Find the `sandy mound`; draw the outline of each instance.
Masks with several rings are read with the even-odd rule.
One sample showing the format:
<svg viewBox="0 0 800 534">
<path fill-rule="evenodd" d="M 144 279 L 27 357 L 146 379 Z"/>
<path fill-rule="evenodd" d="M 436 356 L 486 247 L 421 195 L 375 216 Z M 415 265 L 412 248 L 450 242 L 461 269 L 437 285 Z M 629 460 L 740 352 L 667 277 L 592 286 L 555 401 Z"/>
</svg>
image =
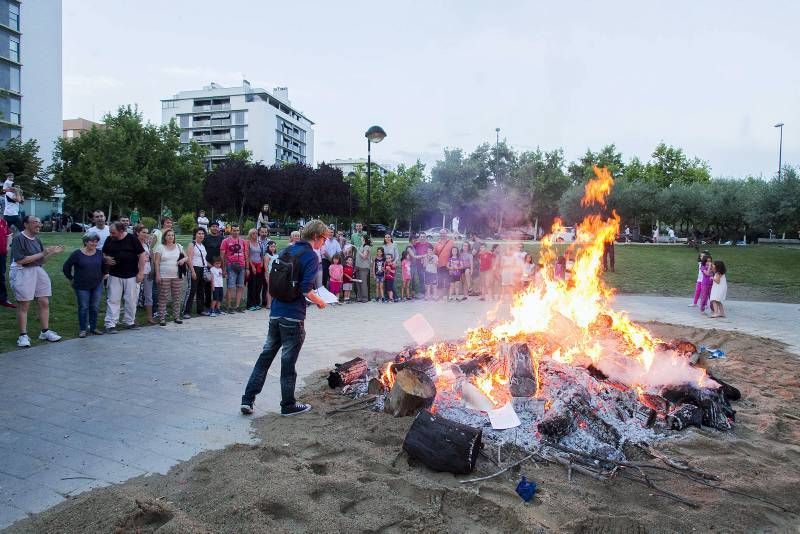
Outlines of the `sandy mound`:
<svg viewBox="0 0 800 534">
<path fill-rule="evenodd" d="M 740 388 L 744 399 L 736 404 L 737 426 L 732 433 L 693 429 L 660 447 L 669 455 L 690 460 L 693 466 L 721 476 L 724 486 L 757 499 L 709 488 L 670 475 L 658 481 L 663 487 L 701 505 L 694 509 L 652 494 L 642 487 L 621 479 L 605 484 L 576 474 L 569 483 L 562 467 L 525 464 L 521 471 L 539 484 L 539 494 L 527 505 L 513 491 L 521 473 L 512 472 L 480 484 L 462 485 L 454 475 L 436 473 L 408 462 L 400 447 L 410 421 L 364 410 L 328 416 L 324 412 L 347 400 L 326 388 L 322 371 L 303 397 L 315 406 L 312 412 L 296 418 L 263 417 L 254 422 L 263 443 L 256 446 L 234 445 L 222 451 L 205 453 L 172 469 L 167 476 L 140 477 L 118 486 L 91 491 L 12 527 L 11 532 L 504 532 L 574 531 L 583 532 L 797 531 L 800 520 L 800 422 L 784 414 L 798 416 L 800 361 L 776 342 L 732 333 L 650 324 L 650 329 L 663 338 L 683 337 L 707 346 L 723 347 L 729 358 L 709 363 L 714 372 Z M 481 457 L 475 476 L 493 473 L 498 468 Z"/>
</svg>

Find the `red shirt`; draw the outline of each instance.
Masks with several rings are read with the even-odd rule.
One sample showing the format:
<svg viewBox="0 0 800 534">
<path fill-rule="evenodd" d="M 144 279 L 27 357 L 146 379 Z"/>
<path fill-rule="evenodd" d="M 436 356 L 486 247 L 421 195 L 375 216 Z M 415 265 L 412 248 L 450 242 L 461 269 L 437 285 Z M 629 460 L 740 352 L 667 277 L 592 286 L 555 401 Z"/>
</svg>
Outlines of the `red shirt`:
<svg viewBox="0 0 800 534">
<path fill-rule="evenodd" d="M 343 269 L 343 279 L 344 283 L 351 283 L 353 277 L 354 271 L 354 267 L 345 265 Z"/>
<path fill-rule="evenodd" d="M 7 256 L 8 248 L 8 238 L 9 228 L 5 220 L 0 216 L 0 255 Z"/>
<path fill-rule="evenodd" d="M 394 262 L 387 262 L 384 267 L 384 272 L 385 280 L 394 280 L 395 276 L 396 268 Z"/>
<path fill-rule="evenodd" d="M 246 242 L 242 238 L 235 239 L 231 237 L 227 237 L 222 242 L 220 246 L 220 251 L 223 258 L 225 259 L 226 265 L 237 263 L 243 266 L 246 264 L 245 257 L 246 259 L 247 246 Z"/>
<path fill-rule="evenodd" d="M 480 272 L 484 272 L 488 271 L 492 269 L 493 255 L 490 251 L 485 251 L 478 254 L 479 264 L 479 268 Z"/>
</svg>

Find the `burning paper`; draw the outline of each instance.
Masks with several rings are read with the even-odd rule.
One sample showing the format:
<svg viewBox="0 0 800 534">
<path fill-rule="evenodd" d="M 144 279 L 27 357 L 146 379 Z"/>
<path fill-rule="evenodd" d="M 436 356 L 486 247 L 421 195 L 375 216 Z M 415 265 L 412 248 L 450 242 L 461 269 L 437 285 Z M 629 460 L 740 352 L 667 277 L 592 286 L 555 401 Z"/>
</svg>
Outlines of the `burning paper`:
<svg viewBox="0 0 800 534">
<path fill-rule="evenodd" d="M 492 428 L 496 430 L 503 430 L 517 427 L 522 423 L 510 402 L 499 409 L 491 410 L 488 413 Z"/>
<path fill-rule="evenodd" d="M 417 345 L 423 345 L 432 339 L 435 334 L 434 329 L 421 313 L 417 313 L 402 323 L 405 329 L 413 339 Z"/>
</svg>

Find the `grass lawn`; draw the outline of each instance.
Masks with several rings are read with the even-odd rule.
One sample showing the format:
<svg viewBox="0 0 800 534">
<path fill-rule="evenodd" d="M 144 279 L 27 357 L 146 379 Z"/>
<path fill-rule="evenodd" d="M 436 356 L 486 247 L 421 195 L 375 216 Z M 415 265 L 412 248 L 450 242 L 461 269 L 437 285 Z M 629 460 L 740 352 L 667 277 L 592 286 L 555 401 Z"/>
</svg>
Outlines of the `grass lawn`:
<svg viewBox="0 0 800 534">
<path fill-rule="evenodd" d="M 729 298 L 743 300 L 756 300 L 782 302 L 800 302 L 800 248 L 756 247 L 713 247 L 709 249 L 714 258 L 725 262 L 728 270 Z M 697 270 L 696 251 L 685 246 L 616 245 L 616 273 L 605 273 L 606 282 L 621 293 L 642 293 L 690 298 L 693 293 Z M 65 338 L 77 336 L 77 316 L 74 292 L 61 272 L 62 263 L 72 251 L 80 246 L 80 233 L 66 234 L 42 233 L 41 238 L 45 245 L 62 244 L 67 248 L 64 253 L 51 257 L 45 265 L 53 283 L 53 294 L 50 305 L 50 326 Z M 14 310 L 0 308 L 0 353 L 16 349 L 17 328 Z M 36 340 L 40 326 L 32 304 L 29 314 L 29 332 L 34 344 L 43 343 Z M 538 244 L 527 243 L 525 248 L 538 257 Z M 190 236 L 179 236 L 178 241 L 183 244 L 189 242 Z M 105 312 L 105 302 L 100 303 L 100 322 Z M 286 245 L 286 239 L 278 239 L 279 249 Z M 404 248 L 406 242 L 397 240 L 398 248 Z"/>
</svg>

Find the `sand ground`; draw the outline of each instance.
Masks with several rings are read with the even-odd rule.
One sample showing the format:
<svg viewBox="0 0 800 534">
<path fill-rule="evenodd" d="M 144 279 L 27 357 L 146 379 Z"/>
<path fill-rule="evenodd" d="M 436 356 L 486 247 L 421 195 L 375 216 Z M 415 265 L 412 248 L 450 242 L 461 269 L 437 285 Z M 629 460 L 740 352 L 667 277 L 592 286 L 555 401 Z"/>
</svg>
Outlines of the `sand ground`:
<svg viewBox="0 0 800 534">
<path fill-rule="evenodd" d="M 735 333 L 647 323 L 663 339 L 682 338 L 728 351 L 727 359 L 705 362 L 717 375 L 741 389 L 743 399 L 733 405 L 737 412 L 736 430 L 727 434 L 708 429 L 691 429 L 659 446 L 666 453 L 721 477 L 723 486 L 758 499 L 728 493 L 670 475 L 658 480 L 663 487 L 699 504 L 695 509 L 653 494 L 642 486 L 623 480 L 600 482 L 575 474 L 570 482 L 563 467 L 526 463 L 521 469 L 478 484 L 460 485 L 462 477 L 434 472 L 409 462 L 400 445 L 412 420 L 364 410 L 327 416 L 325 412 L 349 400 L 326 387 L 323 369 L 308 384 L 301 398 L 314 404 L 314 411 L 291 419 L 268 414 L 254 422 L 260 445 L 233 445 L 221 451 L 205 452 L 173 468 L 168 474 L 139 477 L 120 485 L 90 491 L 10 527 L 12 532 L 547 532 L 798 532 L 800 524 L 800 361 L 778 342 Z M 531 503 L 525 504 L 513 491 L 521 473 L 537 482 L 540 491 Z M 481 457 L 473 477 L 493 473 L 498 467 Z"/>
</svg>

